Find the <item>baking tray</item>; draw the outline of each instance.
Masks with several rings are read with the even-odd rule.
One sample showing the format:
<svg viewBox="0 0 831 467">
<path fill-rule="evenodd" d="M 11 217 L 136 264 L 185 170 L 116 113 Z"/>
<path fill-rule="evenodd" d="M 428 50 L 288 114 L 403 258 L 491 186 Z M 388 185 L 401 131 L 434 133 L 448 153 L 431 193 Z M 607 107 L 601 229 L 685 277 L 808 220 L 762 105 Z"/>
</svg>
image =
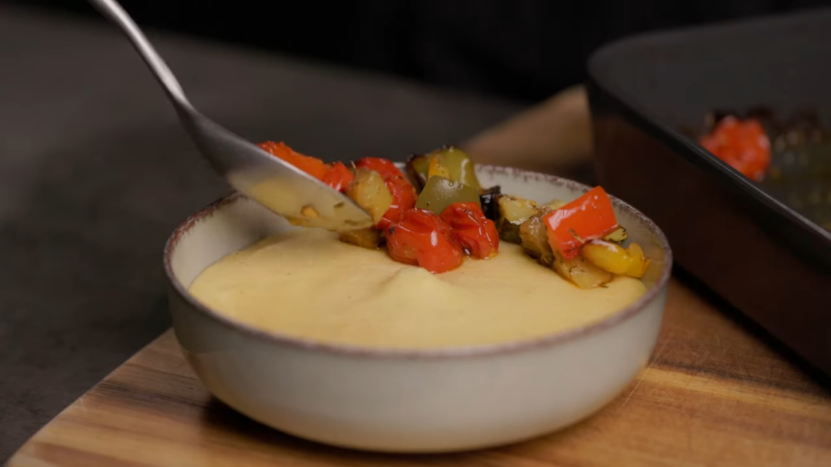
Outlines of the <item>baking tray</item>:
<svg viewBox="0 0 831 467">
<path fill-rule="evenodd" d="M 763 106 L 784 117 L 807 109 L 817 112 L 827 125 L 831 110 L 831 9 L 819 9 L 791 15 L 642 35 L 611 43 L 593 54 L 588 63 L 589 81 L 588 85 L 594 135 L 598 179 L 611 193 L 640 208 L 666 232 L 675 253 L 676 262 L 824 373 L 831 374 L 831 233 L 779 199 L 703 149 L 681 129 L 700 126 L 703 118 L 716 109 L 746 109 Z M 831 190 L 831 180 L 823 189 Z"/>
</svg>

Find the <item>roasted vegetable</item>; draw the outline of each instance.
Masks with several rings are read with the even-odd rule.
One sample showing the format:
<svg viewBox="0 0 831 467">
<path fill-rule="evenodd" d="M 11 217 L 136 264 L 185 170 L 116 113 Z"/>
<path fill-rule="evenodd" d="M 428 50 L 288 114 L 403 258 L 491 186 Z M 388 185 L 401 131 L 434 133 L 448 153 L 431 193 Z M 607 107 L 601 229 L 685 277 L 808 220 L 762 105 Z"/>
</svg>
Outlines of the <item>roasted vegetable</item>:
<svg viewBox="0 0 831 467">
<path fill-rule="evenodd" d="M 387 180 L 387 186 L 393 197 L 393 203 L 390 208 L 378 224 L 377 227 L 383 230 L 396 223 L 401 219 L 407 210 L 414 208 L 417 199 L 417 195 L 413 186 L 402 176 L 400 177 L 396 176 Z"/>
<path fill-rule="evenodd" d="M 502 240 L 513 243 L 521 243 L 521 239 L 519 233 L 520 227 L 526 220 L 540 212 L 541 207 L 536 202 L 516 196 L 504 195 L 499 195 L 496 201 L 498 214 L 496 220 L 497 229 Z"/>
<path fill-rule="evenodd" d="M 279 158 L 312 176 L 320 180 L 324 183 L 339 191 L 346 192 L 354 177 L 351 171 L 341 162 L 336 162 L 330 165 L 326 164 L 320 159 L 298 153 L 282 142 L 278 143 L 271 141 L 267 141 L 257 145 L 262 149 Z"/>
<path fill-rule="evenodd" d="M 285 161 L 315 178 L 322 180 L 330 168 L 320 159 L 298 153 L 282 142 L 265 141 L 257 146 L 276 157 Z"/>
<path fill-rule="evenodd" d="M 651 262 L 650 259 L 646 258 L 642 248 L 636 243 L 631 243 L 627 250 L 628 254 L 632 259 L 632 264 L 625 274 L 635 278 L 642 278 L 645 274 Z"/>
<path fill-rule="evenodd" d="M 393 197 L 381 175 L 376 171 L 363 168 L 356 169 L 354 179 L 347 190 L 347 195 L 370 214 L 376 224 L 382 219 L 384 215 L 390 208 L 393 201 Z"/>
<path fill-rule="evenodd" d="M 382 240 L 382 235 L 381 231 L 374 228 L 368 228 L 364 229 L 348 230 L 339 232 L 339 239 L 343 242 L 362 247 L 372 249 L 377 249 Z"/>
<path fill-rule="evenodd" d="M 395 164 L 395 163 L 387 159 L 374 157 L 365 157 L 356 161 L 354 164 L 356 168 L 363 168 L 376 171 L 385 179 L 397 176 L 404 176 Z"/>
<path fill-rule="evenodd" d="M 479 259 L 486 259 L 494 256 L 498 253 L 499 239 L 494 222 L 486 217 L 477 203 L 465 202 L 460 202 L 449 205 L 440 216 L 451 229 L 451 233 L 455 240 L 473 257 Z"/>
<path fill-rule="evenodd" d="M 458 267 L 464 259 L 464 253 L 461 247 L 451 235 L 450 227 L 442 220 L 440 216 L 428 210 L 412 209 L 405 212 L 400 222 L 386 230 L 387 249 L 390 255 L 394 260 L 422 267 L 433 273 L 442 273 Z"/>
<path fill-rule="evenodd" d="M 642 250 L 638 244 L 632 243 L 628 249 L 626 249 L 614 243 L 601 240 L 594 240 L 584 245 L 581 251 L 581 255 L 589 261 L 604 270 L 614 274 L 623 275 L 628 275 L 638 278 L 643 277 L 649 262 L 645 257 Z"/>
<path fill-rule="evenodd" d="M 407 174 L 415 183 L 418 191 L 422 190 L 427 182 L 429 166 L 430 161 L 428 157 L 423 155 L 412 155 L 407 160 L 405 166 Z"/>
<path fill-rule="evenodd" d="M 564 201 L 555 199 L 543 205 L 553 210 L 558 209 L 564 206 L 569 203 Z"/>
<path fill-rule="evenodd" d="M 548 236 L 552 249 L 557 250 L 566 259 L 572 259 L 577 257 L 581 246 L 591 240 L 605 237 L 618 228 L 616 217 L 610 199 L 602 187 L 595 187 L 582 196 L 560 208 L 552 211 L 544 216 L 548 229 Z"/>
<path fill-rule="evenodd" d="M 483 212 L 487 218 L 493 220 L 494 222 L 498 219 L 499 213 L 497 199 L 501 194 L 501 190 L 500 186 L 495 186 L 490 188 L 480 190 L 479 196 L 480 198 L 480 204 Z"/>
<path fill-rule="evenodd" d="M 633 263 L 633 259 L 624 248 L 614 243 L 601 240 L 592 240 L 584 245 L 581 251 L 581 255 L 595 265 L 613 274 L 624 274 L 629 270 Z"/>
<path fill-rule="evenodd" d="M 597 287 L 609 282 L 614 278 L 612 274 L 593 264 L 581 256 L 571 259 L 566 259 L 558 252 L 554 252 L 555 257 L 554 268 L 561 276 L 577 285 L 579 287 L 585 289 L 589 289 Z"/>
<path fill-rule="evenodd" d="M 547 228 L 542 214 L 535 214 L 522 223 L 519 229 L 519 235 L 523 251 L 544 266 L 551 267 L 554 262 L 554 254 L 549 242 Z"/>
<path fill-rule="evenodd" d="M 449 206 L 454 203 L 461 202 L 470 202 L 479 203 L 479 194 L 476 190 L 461 183 L 452 181 L 444 177 L 439 176 L 435 176 L 430 178 L 416 201 L 415 207 L 419 209 L 425 209 L 439 215 Z"/>
<path fill-rule="evenodd" d="M 757 119 L 741 120 L 734 116 L 727 116 L 719 121 L 711 133 L 701 138 L 699 143 L 715 156 L 722 160 L 747 177 L 758 182 L 763 180 L 771 162 L 771 145 L 762 125 Z"/>
<path fill-rule="evenodd" d="M 375 227 L 338 232 L 341 241 L 374 250 L 385 243 L 390 256 L 397 261 L 420 266 L 435 274 L 459 267 L 467 255 L 483 260 L 498 255 L 500 239 L 520 244 L 524 252 L 582 288 L 593 288 L 611 281 L 616 274 L 642 278 L 650 264 L 640 246 L 633 242 L 625 249 L 620 243 L 627 239 L 627 231 L 618 225 L 610 198 L 600 186 L 571 202 L 556 200 L 543 204 L 516 196 L 502 195 L 499 186 L 483 189 L 476 175 L 473 162 L 461 149 L 448 145 L 427 155 L 413 155 L 406 161 L 406 175 L 391 160 L 369 157 L 358 160 L 351 169 L 341 162 L 326 164 L 319 159 L 298 153 L 283 143 L 268 141 L 260 144 L 261 148 L 337 190 L 344 192 L 374 218 Z M 735 156 L 754 144 L 765 146 L 765 141 L 750 141 L 759 131 L 751 125 L 740 124 L 738 128 L 721 128 L 724 134 L 714 133 L 715 144 L 727 145 L 727 152 Z M 308 205 L 300 209 L 303 219 L 321 216 L 314 206 Z M 726 143 L 718 135 L 734 138 Z"/>
<path fill-rule="evenodd" d="M 617 229 L 605 237 L 604 236 L 604 240 L 617 243 L 620 243 L 626 240 L 629 237 L 625 228 L 619 226 Z"/>
<path fill-rule="evenodd" d="M 327 172 L 322 179 L 323 183 L 327 184 L 334 189 L 339 191 L 346 192 L 354 178 L 354 174 L 341 162 L 337 162 L 330 165 Z"/>
<path fill-rule="evenodd" d="M 434 176 L 440 176 L 455 181 L 461 182 L 475 190 L 480 190 L 481 186 L 475 173 L 475 169 L 473 161 L 461 150 L 454 146 L 446 146 L 429 154 L 428 180 Z"/>
<path fill-rule="evenodd" d="M 620 243 L 626 240 L 628 236 L 625 228 L 619 226 L 617 229 L 605 237 L 604 236 L 604 240 Z M 543 205 L 545 207 L 555 210 L 560 208 L 568 204 L 568 202 L 560 200 L 555 199 Z"/>
<path fill-rule="evenodd" d="M 387 211 L 376 225 L 377 228 L 384 230 L 398 222 L 403 216 L 404 212 L 414 207 L 416 200 L 416 193 L 415 189 L 393 162 L 386 159 L 369 157 L 360 159 L 356 163 L 356 167 L 377 171 L 383 179 L 388 189 L 392 196 L 392 203 Z"/>
<path fill-rule="evenodd" d="M 520 223 L 520 224 L 532 216 L 540 212 L 541 206 L 534 201 L 516 196 L 506 195 L 500 195 L 497 200 L 500 214 L 500 218 L 513 223 Z"/>
</svg>

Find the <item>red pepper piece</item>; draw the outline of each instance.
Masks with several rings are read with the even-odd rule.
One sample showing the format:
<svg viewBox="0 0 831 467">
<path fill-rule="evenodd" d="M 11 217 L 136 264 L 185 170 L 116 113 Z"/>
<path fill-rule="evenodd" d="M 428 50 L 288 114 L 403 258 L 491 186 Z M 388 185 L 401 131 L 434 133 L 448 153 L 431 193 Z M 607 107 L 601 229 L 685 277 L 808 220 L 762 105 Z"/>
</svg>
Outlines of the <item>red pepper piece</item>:
<svg viewBox="0 0 831 467">
<path fill-rule="evenodd" d="M 580 248 L 585 242 L 604 237 L 619 227 L 616 218 L 610 199 L 604 189 L 598 186 L 594 188 L 575 200 L 551 212 L 544 217 L 547 228 L 549 245 L 566 259 L 575 259 L 579 254 Z"/>
<path fill-rule="evenodd" d="M 345 192 L 354 179 L 354 174 L 341 162 L 335 162 L 329 167 L 327 172 L 322 179 L 323 182 L 334 189 L 343 192 Z"/>
<path fill-rule="evenodd" d="M 324 178 L 329 169 L 323 161 L 317 158 L 298 153 L 282 142 L 277 143 L 272 141 L 266 141 L 258 145 L 259 147 L 273 155 L 289 163 L 308 174 L 320 180 Z"/>
<path fill-rule="evenodd" d="M 381 175 L 393 197 L 393 201 L 390 207 L 376 226 L 377 228 L 385 231 L 390 227 L 399 222 L 407 211 L 414 208 L 417 198 L 416 190 L 401 171 L 397 168 L 393 162 L 382 158 L 366 157 L 356 161 L 356 167 L 376 171 Z"/>
<path fill-rule="evenodd" d="M 494 222 L 486 217 L 477 203 L 469 202 L 458 202 L 450 205 L 442 212 L 441 217 L 450 227 L 453 236 L 461 246 L 467 250 L 472 257 L 479 259 L 486 259 L 494 256 L 498 253 L 499 239 L 498 233 Z"/>
<path fill-rule="evenodd" d="M 452 236 L 450 227 L 436 214 L 426 210 L 412 209 L 405 212 L 400 222 L 386 230 L 387 249 L 390 255 L 394 260 L 408 264 L 417 265 L 426 269 L 432 273 L 441 273 L 454 269 L 460 265 L 464 258 L 464 253 L 461 247 Z"/>
<path fill-rule="evenodd" d="M 754 118 L 743 121 L 733 116 L 728 116 L 719 121 L 711 133 L 701 138 L 699 142 L 703 147 L 747 177 L 758 182 L 762 181 L 769 168 L 771 160 L 770 142 L 760 122 Z"/>
<path fill-rule="evenodd" d="M 387 159 L 372 157 L 364 157 L 356 162 L 356 167 L 370 170 L 374 170 L 386 178 L 396 176 L 404 177 L 404 174 L 396 167 L 395 163 Z"/>
</svg>

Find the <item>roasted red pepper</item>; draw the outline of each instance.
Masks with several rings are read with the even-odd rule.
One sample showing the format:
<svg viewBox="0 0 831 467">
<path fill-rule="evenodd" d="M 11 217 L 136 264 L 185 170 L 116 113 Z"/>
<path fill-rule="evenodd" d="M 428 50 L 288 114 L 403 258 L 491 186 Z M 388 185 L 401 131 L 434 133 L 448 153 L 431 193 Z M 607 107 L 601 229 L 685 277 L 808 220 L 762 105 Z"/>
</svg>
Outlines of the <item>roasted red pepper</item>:
<svg viewBox="0 0 831 467">
<path fill-rule="evenodd" d="M 386 159 L 370 157 L 360 159 L 356 163 L 356 167 L 377 171 L 383 178 L 386 185 L 393 197 L 393 203 L 375 227 L 385 231 L 390 227 L 399 222 L 403 217 L 406 212 L 414 207 L 417 199 L 416 190 L 401 171 L 397 168 L 393 162 Z"/>
<path fill-rule="evenodd" d="M 327 172 L 322 179 L 323 182 L 334 189 L 343 192 L 345 192 L 354 179 L 354 174 L 341 162 L 335 162 L 329 167 Z"/>
<path fill-rule="evenodd" d="M 747 177 L 757 182 L 762 181 L 770 165 L 771 157 L 770 142 L 760 122 L 754 119 L 741 120 L 733 116 L 728 116 L 719 121 L 711 133 L 701 138 L 700 143 L 703 147 Z"/>
<path fill-rule="evenodd" d="M 345 192 L 354 177 L 353 173 L 341 162 L 336 162 L 330 165 L 326 164 L 320 159 L 298 153 L 282 142 L 278 143 L 271 141 L 267 141 L 259 144 L 259 147 L 273 155 L 289 163 L 310 175 L 320 180 L 334 189 L 340 191 Z"/>
<path fill-rule="evenodd" d="M 259 147 L 273 155 L 291 164 L 299 169 L 316 178 L 322 180 L 329 170 L 329 167 L 320 159 L 298 153 L 282 142 L 277 143 L 272 141 L 267 141 L 259 144 Z"/>
<path fill-rule="evenodd" d="M 547 214 L 544 218 L 547 228 L 549 245 L 566 259 L 574 259 L 579 255 L 580 247 L 588 241 L 603 237 L 618 228 L 616 217 L 610 199 L 603 188 L 598 186 L 571 202 Z"/>
<path fill-rule="evenodd" d="M 387 248 L 390 255 L 394 260 L 408 264 L 417 265 L 426 269 L 432 273 L 441 273 L 454 269 L 460 265 L 464 258 L 464 253 L 461 247 L 452 236 L 450 227 L 437 215 L 430 211 L 418 209 L 410 209 L 404 213 L 399 223 L 387 229 L 386 234 Z"/>
<path fill-rule="evenodd" d="M 402 176 L 403 178 L 404 174 L 396 167 L 395 163 L 387 159 L 372 157 L 365 157 L 356 161 L 356 167 L 361 168 L 365 168 L 369 170 L 373 170 L 385 177 Z"/>
<path fill-rule="evenodd" d="M 456 202 L 447 207 L 441 214 L 441 218 L 449 225 L 452 235 L 456 240 L 473 258 L 486 259 L 494 256 L 498 253 L 499 237 L 495 224 L 492 220 L 486 218 L 478 203 L 470 202 Z"/>
</svg>

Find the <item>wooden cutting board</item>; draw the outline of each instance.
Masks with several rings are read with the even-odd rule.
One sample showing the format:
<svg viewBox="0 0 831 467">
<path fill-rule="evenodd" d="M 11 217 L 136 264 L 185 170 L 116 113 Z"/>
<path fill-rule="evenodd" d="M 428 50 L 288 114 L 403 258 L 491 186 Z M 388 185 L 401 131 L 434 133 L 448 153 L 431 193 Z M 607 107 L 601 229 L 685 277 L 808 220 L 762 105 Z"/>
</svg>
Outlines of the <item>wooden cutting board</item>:
<svg viewBox="0 0 831 467">
<path fill-rule="evenodd" d="M 831 395 L 730 316 L 725 305 L 705 299 L 698 289 L 672 281 L 661 335 L 648 366 L 619 397 L 596 415 L 570 428 L 532 441 L 500 448 L 459 454 L 406 456 L 365 453 L 325 446 L 286 435 L 245 418 L 209 396 L 180 353 L 172 331 L 162 335 L 56 417 L 23 446 L 9 462 L 9 467 L 98 466 L 192 467 L 291 465 L 301 467 L 346 466 L 498 466 L 535 467 L 558 465 L 603 466 L 664 465 L 831 466 Z M 575 87 L 466 142 L 465 147 L 480 161 L 578 177 L 591 151 L 590 125 L 584 90 Z"/>
<path fill-rule="evenodd" d="M 55 418 L 22 447 L 10 461 L 9 467 L 79 466 L 150 466 L 155 467 L 291 465 L 312 467 L 337 465 L 356 466 L 498 466 L 537 467 L 553 465 L 607 466 L 664 465 L 831 466 L 831 398 L 827 392 L 739 324 L 687 286 L 673 280 L 662 331 L 649 365 L 620 397 L 596 415 L 568 429 L 528 442 L 501 448 L 458 454 L 406 456 L 365 453 L 325 446 L 286 435 L 245 418 L 209 396 L 180 353 L 172 330 L 164 333 Z"/>
</svg>

